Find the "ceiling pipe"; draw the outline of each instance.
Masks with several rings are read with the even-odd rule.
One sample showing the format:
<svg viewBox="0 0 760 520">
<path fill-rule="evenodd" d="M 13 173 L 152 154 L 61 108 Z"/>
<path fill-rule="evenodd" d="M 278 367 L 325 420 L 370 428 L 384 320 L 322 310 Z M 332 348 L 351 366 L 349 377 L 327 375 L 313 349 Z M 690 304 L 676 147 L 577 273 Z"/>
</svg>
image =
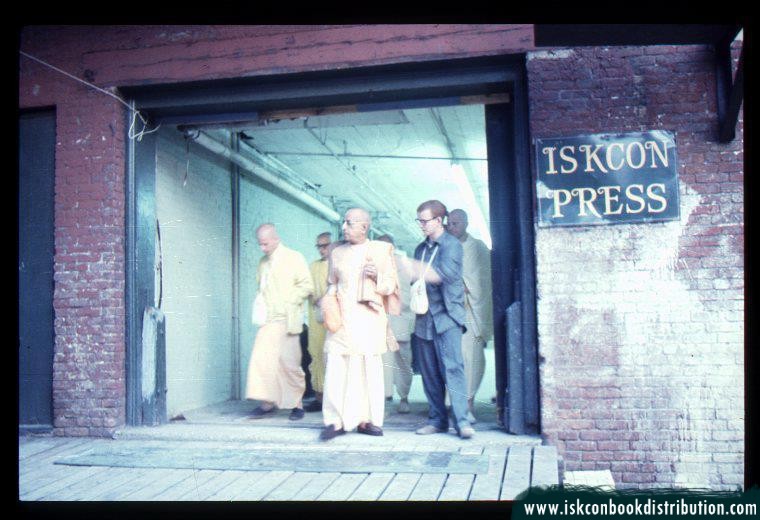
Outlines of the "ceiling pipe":
<svg viewBox="0 0 760 520">
<path fill-rule="evenodd" d="M 283 169 L 278 165 L 279 161 L 268 157 L 248 146 L 254 160 L 232 149 L 226 145 L 209 136 L 196 128 L 186 128 L 181 131 L 185 136 L 213 153 L 223 157 L 271 185 L 277 189 L 295 198 L 317 212 L 331 222 L 341 224 L 344 217 L 327 205 L 301 189 L 296 187 L 282 177 L 270 172 L 279 172 Z M 380 235 L 389 233 L 384 229 L 372 226 L 371 230 Z M 282 172 L 287 177 L 288 173 Z"/>
<path fill-rule="evenodd" d="M 421 235 L 420 229 L 412 224 L 400 214 L 398 210 L 389 206 L 386 201 L 386 198 L 380 195 L 371 184 L 350 165 L 345 163 L 338 154 L 331 149 L 316 133 L 312 128 L 307 128 L 308 132 L 313 136 L 318 143 L 330 153 L 347 172 L 363 185 L 364 189 L 363 196 L 369 195 L 374 201 L 375 210 L 383 210 L 394 216 L 401 226 L 413 240 L 418 239 Z"/>
<path fill-rule="evenodd" d="M 261 164 L 233 150 L 226 145 L 214 139 L 197 129 L 187 129 L 183 130 L 185 136 L 210 151 L 225 158 L 259 178 L 300 201 L 317 212 L 331 222 L 340 223 L 343 219 L 341 215 L 325 204 L 304 191 L 294 186 L 282 178 L 270 172 L 271 165 Z"/>
</svg>

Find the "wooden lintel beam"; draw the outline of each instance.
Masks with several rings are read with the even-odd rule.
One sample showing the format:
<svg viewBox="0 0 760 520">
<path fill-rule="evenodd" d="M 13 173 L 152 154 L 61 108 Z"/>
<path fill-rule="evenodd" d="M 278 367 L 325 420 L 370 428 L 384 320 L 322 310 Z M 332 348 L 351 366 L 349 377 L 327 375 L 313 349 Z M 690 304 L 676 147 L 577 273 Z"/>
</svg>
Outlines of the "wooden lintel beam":
<svg viewBox="0 0 760 520">
<path fill-rule="evenodd" d="M 459 98 L 462 105 L 480 104 L 487 105 L 491 104 L 508 103 L 512 100 L 509 93 L 494 93 L 496 94 L 491 94 L 468 96 L 463 96 Z"/>
<path fill-rule="evenodd" d="M 260 120 L 276 121 L 303 118 L 314 116 L 334 115 L 341 114 L 355 113 L 360 111 L 357 105 L 344 105 L 340 106 L 333 106 L 313 108 L 307 108 L 284 110 L 261 112 L 259 115 Z M 482 95 L 462 96 L 458 98 L 459 104 L 465 105 L 480 104 L 486 105 L 490 104 L 509 103 L 511 98 L 509 93 L 495 93 Z M 389 107 L 388 110 L 394 109 Z"/>
<path fill-rule="evenodd" d="M 284 120 L 304 118 L 313 116 L 334 115 L 339 114 L 354 113 L 358 112 L 356 105 L 343 105 L 341 106 L 336 106 L 281 110 L 263 112 L 259 115 L 261 120 L 275 121 Z"/>
</svg>

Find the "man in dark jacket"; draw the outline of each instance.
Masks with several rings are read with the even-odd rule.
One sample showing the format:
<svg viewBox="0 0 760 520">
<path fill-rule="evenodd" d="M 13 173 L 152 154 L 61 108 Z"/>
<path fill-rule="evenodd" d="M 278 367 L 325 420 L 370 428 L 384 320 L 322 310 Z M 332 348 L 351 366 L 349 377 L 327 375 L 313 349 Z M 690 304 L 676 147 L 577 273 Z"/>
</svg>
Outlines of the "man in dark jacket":
<svg viewBox="0 0 760 520">
<path fill-rule="evenodd" d="M 415 433 L 423 435 L 448 431 L 449 422 L 444 398 L 448 389 L 454 421 L 454 426 L 459 436 L 464 439 L 472 437 L 474 430 L 467 419 L 468 406 L 461 343 L 465 319 L 463 274 L 462 269 L 463 250 L 460 242 L 445 230 L 444 222 L 447 212 L 445 205 L 435 199 L 422 203 L 417 209 L 417 221 L 427 239 L 415 248 L 414 258 L 418 261 L 417 268 L 418 278 L 424 271 L 429 307 L 427 313 L 416 316 L 414 335 L 419 345 L 420 363 L 424 389 L 429 405 L 428 424 L 418 429 Z M 425 271 L 425 267 L 429 262 L 430 268 Z"/>
</svg>

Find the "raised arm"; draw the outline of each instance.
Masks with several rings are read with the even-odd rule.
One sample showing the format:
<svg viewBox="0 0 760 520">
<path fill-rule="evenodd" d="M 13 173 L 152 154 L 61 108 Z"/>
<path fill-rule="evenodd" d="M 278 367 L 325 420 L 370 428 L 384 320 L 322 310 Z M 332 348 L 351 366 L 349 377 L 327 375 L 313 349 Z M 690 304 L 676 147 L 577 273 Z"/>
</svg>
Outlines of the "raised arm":
<svg viewBox="0 0 760 520">
<path fill-rule="evenodd" d="M 462 268 L 463 250 L 461 244 L 457 241 L 451 241 L 449 247 L 439 247 L 437 255 L 433 264 L 427 273 L 426 278 L 427 282 L 437 285 L 443 283 L 449 284 L 454 283 L 462 279 Z"/>
</svg>

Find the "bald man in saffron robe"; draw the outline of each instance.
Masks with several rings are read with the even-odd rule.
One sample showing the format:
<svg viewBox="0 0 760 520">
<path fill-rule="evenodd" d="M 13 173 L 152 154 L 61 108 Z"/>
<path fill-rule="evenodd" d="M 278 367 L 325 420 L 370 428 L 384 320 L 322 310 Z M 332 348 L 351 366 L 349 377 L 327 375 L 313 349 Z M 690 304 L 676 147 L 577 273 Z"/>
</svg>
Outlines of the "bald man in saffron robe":
<svg viewBox="0 0 760 520">
<path fill-rule="evenodd" d="M 468 223 L 468 215 L 463 209 L 453 209 L 449 215 L 447 230 L 461 242 L 463 250 L 463 259 L 462 264 L 465 293 L 466 331 L 462 337 L 462 352 L 467 386 L 468 408 L 468 420 L 473 424 L 476 420 L 474 413 L 474 398 L 483 379 L 486 362 L 484 348 L 493 335 L 493 323 L 490 251 L 484 242 L 471 236 L 467 231 Z"/>
<path fill-rule="evenodd" d="M 307 262 L 302 254 L 283 245 L 273 224 L 267 223 L 257 227 L 256 235 L 259 246 L 264 254 L 258 266 L 257 276 L 259 291 L 263 294 L 266 305 L 266 321 L 258 329 L 249 363 L 245 398 L 262 401 L 251 413 L 250 418 L 258 419 L 279 409 L 292 409 L 288 419 L 301 420 L 304 415 L 302 400 L 305 389 L 305 374 L 301 366 L 300 335 L 303 329 L 303 302 L 313 291 L 313 283 Z"/>
<path fill-rule="evenodd" d="M 384 416 L 384 376 L 382 354 L 388 350 L 388 311 L 397 315 L 400 309 L 398 280 L 392 244 L 367 239 L 371 221 L 367 210 L 354 208 L 347 211 L 342 227 L 346 242 L 331 250 L 328 282 L 331 287 L 327 290 L 337 293 L 342 319 L 342 326 L 334 332 L 328 330 L 325 343 L 326 365 L 323 400 L 323 419 L 325 427 L 319 438 L 326 441 L 355 428 L 358 433 L 378 436 L 383 434 L 382 427 Z"/>
</svg>

